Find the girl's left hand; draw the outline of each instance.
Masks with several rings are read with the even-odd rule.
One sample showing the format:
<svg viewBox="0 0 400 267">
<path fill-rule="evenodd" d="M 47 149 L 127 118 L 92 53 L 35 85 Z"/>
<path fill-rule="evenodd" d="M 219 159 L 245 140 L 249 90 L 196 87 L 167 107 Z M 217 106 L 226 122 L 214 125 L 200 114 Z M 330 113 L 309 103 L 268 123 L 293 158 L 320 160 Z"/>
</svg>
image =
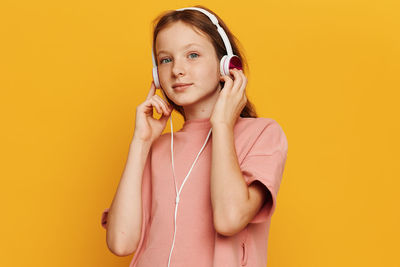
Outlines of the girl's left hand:
<svg viewBox="0 0 400 267">
<path fill-rule="evenodd" d="M 247 79 L 242 70 L 240 70 L 236 69 L 230 69 L 230 73 L 235 77 L 233 81 L 229 75 L 221 75 L 221 80 L 225 81 L 224 87 L 221 89 L 220 94 L 214 106 L 212 113 L 210 117 L 210 122 L 213 128 L 220 124 L 224 124 L 233 130 L 235 124 L 241 112 L 247 103 L 247 99 L 246 95 L 245 90 L 247 83 Z"/>
</svg>

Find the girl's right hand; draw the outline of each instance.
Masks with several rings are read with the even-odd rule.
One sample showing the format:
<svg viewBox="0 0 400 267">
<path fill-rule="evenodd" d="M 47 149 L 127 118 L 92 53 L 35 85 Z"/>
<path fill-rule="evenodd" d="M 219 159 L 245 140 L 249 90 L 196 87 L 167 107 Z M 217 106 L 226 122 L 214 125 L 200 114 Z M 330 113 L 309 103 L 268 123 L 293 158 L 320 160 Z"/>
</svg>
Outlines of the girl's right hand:
<svg viewBox="0 0 400 267">
<path fill-rule="evenodd" d="M 134 138 L 138 138 L 143 141 L 153 143 L 153 141 L 159 137 L 164 129 L 165 129 L 166 123 L 172 112 L 173 108 L 167 101 L 155 94 L 156 89 L 153 81 L 152 83 L 147 97 L 144 102 L 137 106 L 136 111 L 136 120 L 135 125 Z M 153 118 L 153 107 L 155 107 L 158 113 L 163 115 L 158 119 Z"/>
</svg>

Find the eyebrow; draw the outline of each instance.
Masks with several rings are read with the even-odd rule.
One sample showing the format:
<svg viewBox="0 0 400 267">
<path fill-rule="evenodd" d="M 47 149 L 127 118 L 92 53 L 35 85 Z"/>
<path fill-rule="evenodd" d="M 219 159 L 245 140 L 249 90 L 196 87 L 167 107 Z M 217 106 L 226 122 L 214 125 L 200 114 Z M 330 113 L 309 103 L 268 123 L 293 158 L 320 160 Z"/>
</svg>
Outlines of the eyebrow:
<svg viewBox="0 0 400 267">
<path fill-rule="evenodd" d="M 192 46 L 200 46 L 198 44 L 194 43 L 190 43 L 188 44 L 184 46 L 183 45 L 183 49 L 185 49 Z M 161 50 L 157 52 L 157 56 L 161 53 L 167 53 L 167 51 Z"/>
</svg>

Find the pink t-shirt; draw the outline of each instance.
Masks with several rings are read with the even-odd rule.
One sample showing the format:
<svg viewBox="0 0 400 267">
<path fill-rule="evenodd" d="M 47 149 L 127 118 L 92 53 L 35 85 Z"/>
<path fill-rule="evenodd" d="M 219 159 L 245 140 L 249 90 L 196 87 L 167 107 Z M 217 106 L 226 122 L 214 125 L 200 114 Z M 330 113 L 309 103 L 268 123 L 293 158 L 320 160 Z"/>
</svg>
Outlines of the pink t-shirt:
<svg viewBox="0 0 400 267">
<path fill-rule="evenodd" d="M 234 128 L 235 147 L 243 177 L 248 185 L 257 180 L 264 184 L 272 194 L 272 201 L 267 201 L 249 224 L 240 232 L 233 236 L 229 237 L 218 234 L 215 230 L 213 224 L 210 184 L 210 178 L 212 147 L 212 132 L 206 145 L 200 155 L 181 191 L 177 214 L 175 241 L 170 263 L 170 267 L 237 267 L 241 266 L 262 267 L 267 266 L 267 245 L 271 218 L 276 206 L 277 196 L 283 173 L 287 155 L 288 145 L 286 137 L 281 127 L 275 120 L 268 118 L 245 118 L 239 117 Z M 176 192 L 171 163 L 171 139 L 170 132 L 162 135 L 153 143 L 144 169 L 142 186 L 143 218 L 141 239 L 129 267 L 167 267 L 174 234 L 174 224 Z M 209 119 L 186 120 L 181 129 L 174 133 L 174 166 L 177 182 L 176 186 L 179 191 L 184 180 L 203 144 L 211 127 Z M 108 209 L 104 209 L 101 221 L 102 225 L 105 229 Z"/>
</svg>

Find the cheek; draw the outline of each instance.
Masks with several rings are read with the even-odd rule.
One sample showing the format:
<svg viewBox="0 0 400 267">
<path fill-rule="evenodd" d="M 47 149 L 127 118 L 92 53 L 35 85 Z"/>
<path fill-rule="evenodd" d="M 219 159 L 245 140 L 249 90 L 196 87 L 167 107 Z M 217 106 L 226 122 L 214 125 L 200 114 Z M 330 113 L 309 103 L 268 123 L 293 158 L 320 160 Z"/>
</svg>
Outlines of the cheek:
<svg viewBox="0 0 400 267">
<path fill-rule="evenodd" d="M 211 72 L 210 70 L 209 77 L 210 81 L 213 85 L 213 86 L 217 85 L 220 81 L 220 72 L 219 68 L 214 68 Z"/>
<path fill-rule="evenodd" d="M 219 82 L 220 74 L 219 65 L 213 65 L 211 66 L 209 65 L 204 68 L 203 67 L 203 71 L 202 75 L 209 83 L 213 83 Z"/>
<path fill-rule="evenodd" d="M 161 84 L 165 84 L 165 83 L 169 82 L 169 74 L 168 69 L 164 67 L 165 68 L 158 69 L 158 77 L 160 81 Z"/>
<path fill-rule="evenodd" d="M 166 75 L 166 70 L 167 69 L 158 67 L 158 74 L 159 78 L 165 77 Z"/>
</svg>

